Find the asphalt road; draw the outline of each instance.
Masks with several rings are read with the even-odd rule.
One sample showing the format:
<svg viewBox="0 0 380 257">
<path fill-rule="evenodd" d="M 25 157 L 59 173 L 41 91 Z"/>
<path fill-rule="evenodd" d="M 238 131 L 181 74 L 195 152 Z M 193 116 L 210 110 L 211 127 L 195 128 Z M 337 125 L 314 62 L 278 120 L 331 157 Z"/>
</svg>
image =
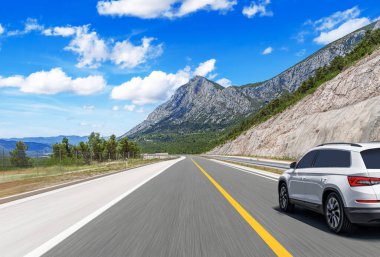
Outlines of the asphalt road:
<svg viewBox="0 0 380 257">
<path fill-rule="evenodd" d="M 290 168 L 290 166 L 288 163 L 284 162 L 282 162 L 258 160 L 251 158 L 232 156 L 209 156 L 214 159 L 231 161 L 240 163 L 251 164 L 259 166 L 270 167 L 274 168 L 281 169 L 285 170 Z"/>
<path fill-rule="evenodd" d="M 99 213 L 107 207 L 126 196 L 137 187 L 165 171 L 169 167 L 181 159 L 157 163 L 100 178 L 36 195 L 3 204 L 0 205 L 0 257 L 6 257 L 23 256 L 29 253 L 34 252 L 31 256 L 39 256 L 38 252 L 33 251 L 48 242 L 58 242 L 55 237 L 67 234 L 75 228 L 75 224 L 83 224 L 92 217 Z"/>
<path fill-rule="evenodd" d="M 343 236 L 333 234 L 327 229 L 323 216 L 301 209 L 290 215 L 279 212 L 277 200 L 277 183 L 275 179 L 263 177 L 198 157 L 189 157 L 172 166 L 127 196 L 57 245 L 44 255 L 57 257 L 76 256 L 92 257 L 103 256 L 176 256 L 205 256 L 209 257 L 238 256 L 276 256 L 276 250 L 282 248 L 293 256 L 380 256 L 380 228 L 361 228 L 354 234 Z M 199 168 L 191 159 L 195 160 Z"/>
</svg>

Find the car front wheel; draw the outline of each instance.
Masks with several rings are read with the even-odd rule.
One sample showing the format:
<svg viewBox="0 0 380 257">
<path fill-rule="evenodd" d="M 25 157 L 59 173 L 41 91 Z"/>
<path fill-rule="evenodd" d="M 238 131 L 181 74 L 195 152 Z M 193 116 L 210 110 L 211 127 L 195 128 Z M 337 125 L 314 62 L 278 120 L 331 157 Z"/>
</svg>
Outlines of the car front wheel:
<svg viewBox="0 0 380 257">
<path fill-rule="evenodd" d="M 353 226 L 352 224 L 347 217 L 344 212 L 343 203 L 339 195 L 333 192 L 329 194 L 325 202 L 325 206 L 324 207 L 326 220 L 329 227 L 332 230 L 336 233 L 349 232 L 351 231 Z"/>
<path fill-rule="evenodd" d="M 286 184 L 284 183 L 283 182 L 280 186 L 279 193 L 279 204 L 281 211 L 288 212 L 289 212 L 293 211 L 294 207 L 294 205 L 290 203 L 289 198 L 289 196 Z"/>
</svg>

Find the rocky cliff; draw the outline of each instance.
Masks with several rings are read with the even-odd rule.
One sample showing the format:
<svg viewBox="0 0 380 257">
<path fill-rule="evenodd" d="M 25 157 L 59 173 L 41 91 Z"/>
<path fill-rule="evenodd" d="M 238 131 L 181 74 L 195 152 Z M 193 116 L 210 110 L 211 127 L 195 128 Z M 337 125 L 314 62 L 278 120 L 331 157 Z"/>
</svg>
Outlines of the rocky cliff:
<svg viewBox="0 0 380 257">
<path fill-rule="evenodd" d="M 235 154 L 244 155 L 275 156 L 298 157 L 312 147 L 321 143 L 338 141 L 349 142 L 364 142 L 380 140 L 380 49 L 346 70 L 330 81 L 324 84 L 313 93 L 282 113 L 259 125 L 252 128 L 234 140 L 216 148 L 209 153 L 216 154 Z"/>
</svg>

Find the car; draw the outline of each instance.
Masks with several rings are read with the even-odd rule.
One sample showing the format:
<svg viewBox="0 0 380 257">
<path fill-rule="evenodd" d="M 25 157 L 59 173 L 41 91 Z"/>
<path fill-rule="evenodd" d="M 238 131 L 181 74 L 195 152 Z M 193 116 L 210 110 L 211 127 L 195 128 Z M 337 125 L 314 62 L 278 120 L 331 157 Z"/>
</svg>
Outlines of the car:
<svg viewBox="0 0 380 257">
<path fill-rule="evenodd" d="M 312 149 L 308 152 L 297 162 L 291 163 L 290 169 L 285 171 L 279 178 L 278 186 L 279 206 L 281 211 L 286 212 L 293 211 L 295 205 L 301 206 L 308 209 L 315 211 L 324 215 L 329 228 L 336 233 L 349 232 L 353 229 L 354 224 L 380 224 L 380 142 L 374 142 L 372 143 L 332 143 L 320 145 Z"/>
</svg>

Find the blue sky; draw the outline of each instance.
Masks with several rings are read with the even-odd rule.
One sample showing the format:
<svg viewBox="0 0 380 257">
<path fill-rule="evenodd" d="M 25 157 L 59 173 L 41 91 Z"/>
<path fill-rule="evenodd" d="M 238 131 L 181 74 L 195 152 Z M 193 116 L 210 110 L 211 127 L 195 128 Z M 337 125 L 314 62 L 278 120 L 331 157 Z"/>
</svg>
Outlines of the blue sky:
<svg viewBox="0 0 380 257">
<path fill-rule="evenodd" d="M 219 82 L 224 86 L 245 84 L 269 79 L 308 56 L 330 42 L 377 19 L 380 15 L 378 0 L 356 1 L 307 0 L 139 0 L 101 1 L 95 0 L 79 1 L 24 0 L 20 1 L 1 1 L 0 11 L 0 138 L 29 136 L 86 135 L 95 130 L 106 136 L 112 134 L 121 135 L 140 122 L 158 105 L 168 99 L 175 90 L 195 75 L 202 75 Z"/>
</svg>

